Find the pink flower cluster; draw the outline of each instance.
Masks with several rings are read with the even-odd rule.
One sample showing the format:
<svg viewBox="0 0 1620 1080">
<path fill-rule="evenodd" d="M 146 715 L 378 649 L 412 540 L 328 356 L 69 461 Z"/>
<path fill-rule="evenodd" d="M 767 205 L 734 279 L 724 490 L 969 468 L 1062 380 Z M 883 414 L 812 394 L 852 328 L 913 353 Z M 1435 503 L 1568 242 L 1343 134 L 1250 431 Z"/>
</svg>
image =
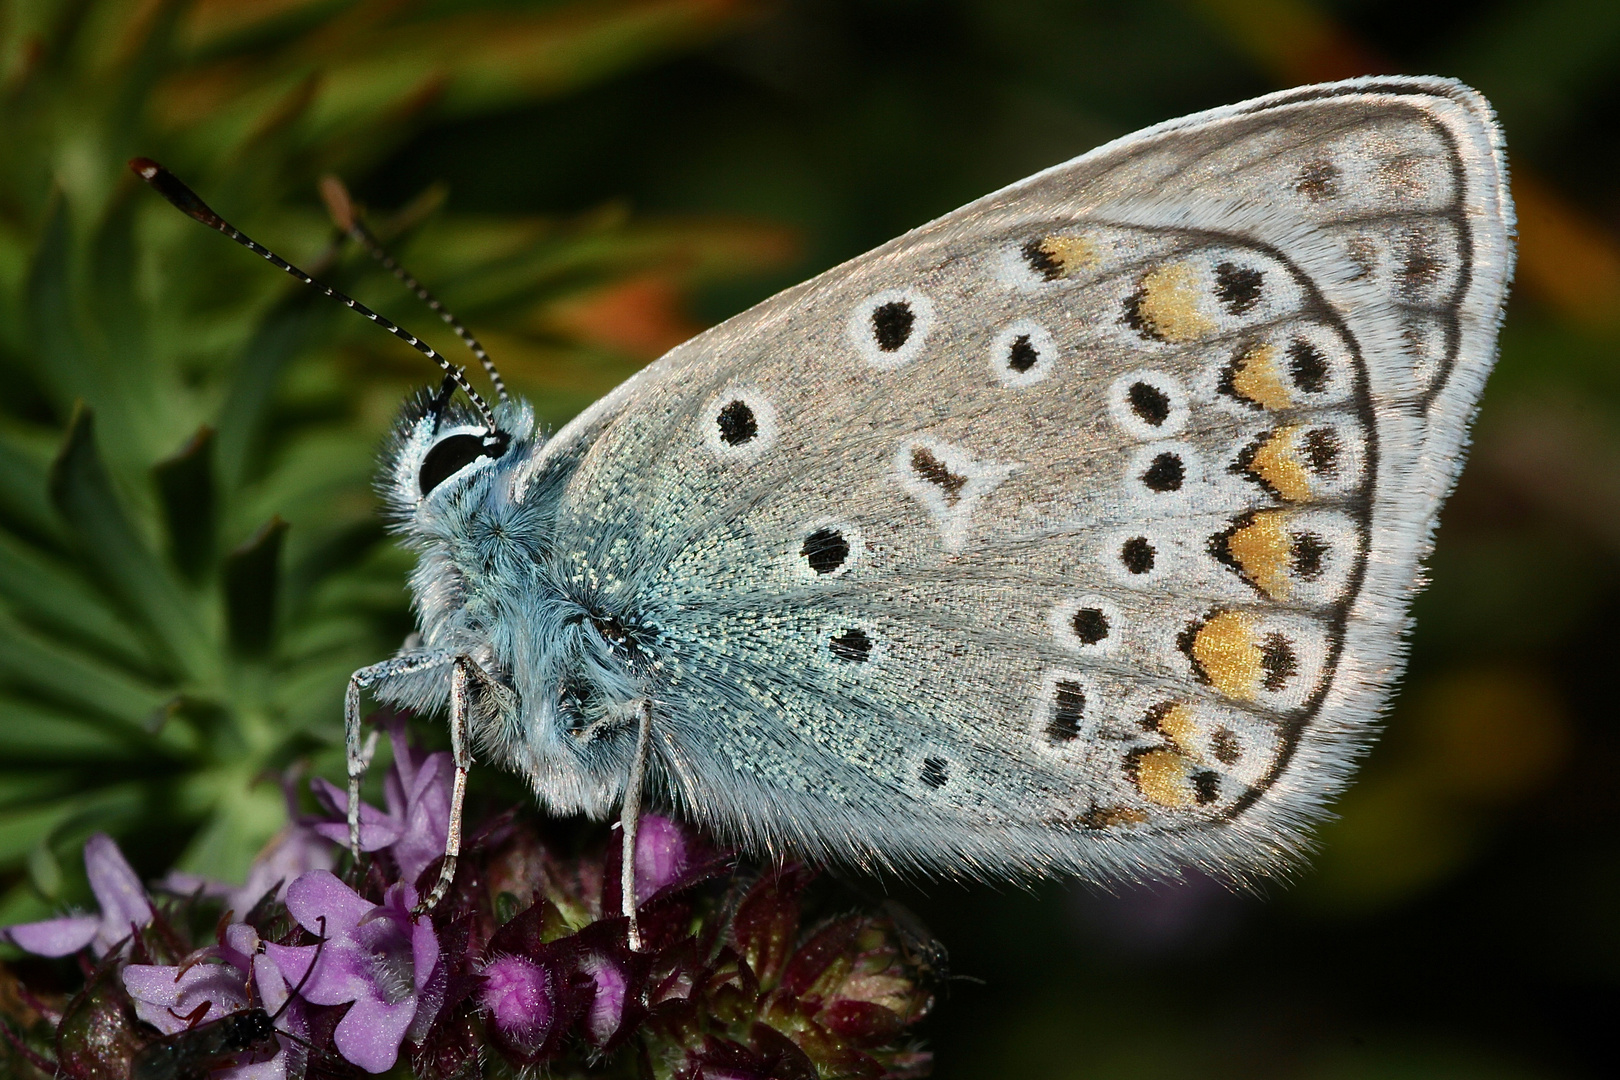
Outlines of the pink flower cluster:
<svg viewBox="0 0 1620 1080">
<path fill-rule="evenodd" d="M 291 821 L 237 887 L 172 873 L 150 894 L 110 837 L 92 836 L 83 855 L 98 910 L 2 928 L 0 940 L 39 956 L 80 956 L 86 984 L 71 999 L 50 1004 L 19 983 L 31 1018 L 0 1020 L 0 1036 L 43 1073 L 70 1080 L 120 1076 L 136 1080 L 287 1080 L 408 1068 L 420 1080 L 476 1077 L 492 1055 L 514 1068 L 592 1069 L 617 1054 L 623 1064 L 656 1059 L 676 1078 L 841 1075 L 875 1078 L 922 1076 L 931 1058 L 900 1038 L 931 1006 L 926 964 L 908 957 L 900 927 L 886 916 L 835 912 L 831 920 L 805 917 L 804 904 L 815 875 L 796 867 L 738 875 L 735 861 L 667 818 L 645 815 L 637 836 L 634 879 L 646 951 L 631 951 L 619 899 L 620 847 L 611 834 L 585 841 L 534 815 L 503 814 L 470 832 L 452 889 L 431 913 L 416 913 L 419 883 L 435 875 L 449 820 L 450 755 L 413 748 L 398 721 L 391 728 L 395 760 L 384 782 L 384 807 L 360 806 L 362 860 L 345 869 L 347 794 L 322 780 L 312 786 L 326 816 L 299 816 L 289 791 Z M 221 909 L 211 941 L 194 936 L 207 904 Z M 54 1042 L 54 1061 L 34 1047 Z"/>
</svg>

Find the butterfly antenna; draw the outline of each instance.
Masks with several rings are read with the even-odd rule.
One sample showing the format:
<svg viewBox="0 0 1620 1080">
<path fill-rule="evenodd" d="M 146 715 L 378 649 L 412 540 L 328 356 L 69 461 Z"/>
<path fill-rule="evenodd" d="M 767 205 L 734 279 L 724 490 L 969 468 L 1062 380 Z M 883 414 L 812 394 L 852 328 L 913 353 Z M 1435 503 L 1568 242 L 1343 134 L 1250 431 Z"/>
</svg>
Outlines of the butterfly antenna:
<svg viewBox="0 0 1620 1080">
<path fill-rule="evenodd" d="M 281 1017 L 294 999 L 300 995 L 319 962 L 327 940 L 327 917 L 321 914 L 318 918 L 320 929 L 316 951 L 309 966 L 282 1004 L 270 1018 L 272 1024 Z"/>
<path fill-rule="evenodd" d="M 350 297 L 321 283 L 241 232 L 217 214 L 180 180 L 156 162 L 143 158 L 136 158 L 129 162 L 130 168 L 178 209 L 199 222 L 218 231 L 257 254 L 282 271 L 360 314 L 434 361 L 469 399 L 477 410 L 488 432 L 493 436 L 497 430 L 492 411 L 487 402 L 468 381 L 462 369 L 452 364 L 427 343 Z"/>
<path fill-rule="evenodd" d="M 477 358 L 486 371 L 501 403 L 509 399 L 508 389 L 495 364 L 477 338 L 434 296 L 384 249 L 375 236 L 360 218 L 348 191 L 340 179 L 330 175 L 321 179 L 320 190 L 333 221 L 431 310 L 445 322 Z"/>
</svg>

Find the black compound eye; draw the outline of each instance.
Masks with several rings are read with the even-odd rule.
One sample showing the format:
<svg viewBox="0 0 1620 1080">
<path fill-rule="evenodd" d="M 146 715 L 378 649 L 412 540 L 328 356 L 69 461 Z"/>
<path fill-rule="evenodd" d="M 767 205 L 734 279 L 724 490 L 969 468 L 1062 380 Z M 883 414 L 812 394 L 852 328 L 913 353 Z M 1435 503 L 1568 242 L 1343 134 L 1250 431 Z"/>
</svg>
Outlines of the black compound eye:
<svg viewBox="0 0 1620 1080">
<path fill-rule="evenodd" d="M 446 479 L 481 456 L 490 455 L 482 435 L 466 433 L 449 435 L 434 444 L 425 456 L 419 471 L 419 487 L 422 495 L 426 496 Z"/>
</svg>

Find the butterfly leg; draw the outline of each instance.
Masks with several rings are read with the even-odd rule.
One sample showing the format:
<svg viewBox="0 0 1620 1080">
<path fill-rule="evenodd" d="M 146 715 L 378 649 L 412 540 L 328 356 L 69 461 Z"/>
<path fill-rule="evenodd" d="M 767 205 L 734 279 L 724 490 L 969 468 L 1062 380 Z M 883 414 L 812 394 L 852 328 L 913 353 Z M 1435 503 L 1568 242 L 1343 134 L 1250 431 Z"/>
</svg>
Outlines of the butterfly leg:
<svg viewBox="0 0 1620 1080">
<path fill-rule="evenodd" d="M 455 769 L 444 854 L 439 877 L 427 896 L 418 903 L 415 913 L 422 913 L 435 907 L 447 893 L 454 879 L 460 850 L 464 801 L 467 777 L 472 761 L 468 743 L 468 724 L 472 706 L 470 681 L 477 681 L 481 687 L 494 681 L 470 658 L 463 655 L 455 658 L 451 687 L 451 717 L 450 726 L 453 760 Z"/>
<path fill-rule="evenodd" d="M 350 677 L 345 696 L 345 739 L 348 788 L 347 822 L 351 854 L 358 861 L 360 854 L 360 785 L 369 765 L 376 742 L 376 733 L 362 746 L 360 702 L 362 691 L 390 677 L 414 673 L 454 662 L 456 655 L 449 653 L 427 653 L 410 656 L 397 657 L 356 670 Z"/>
<path fill-rule="evenodd" d="M 643 947 L 638 920 L 635 876 L 636 862 L 636 846 L 647 756 L 649 751 L 652 712 L 651 701 L 642 700 L 636 746 L 621 811 L 622 856 L 621 865 L 621 897 L 623 914 L 629 919 L 628 940 L 632 952 L 641 952 Z"/>
</svg>

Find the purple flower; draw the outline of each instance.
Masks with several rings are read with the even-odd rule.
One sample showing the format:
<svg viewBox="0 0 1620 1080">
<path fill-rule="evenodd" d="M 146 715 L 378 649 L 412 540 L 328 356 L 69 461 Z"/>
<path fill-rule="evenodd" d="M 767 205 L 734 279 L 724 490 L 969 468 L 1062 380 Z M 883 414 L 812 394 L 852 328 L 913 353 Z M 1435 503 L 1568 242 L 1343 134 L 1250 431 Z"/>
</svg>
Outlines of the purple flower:
<svg viewBox="0 0 1620 1080">
<path fill-rule="evenodd" d="M 100 909 L 100 915 L 72 915 L 54 919 L 0 928 L 0 938 L 34 954 L 54 957 L 69 955 L 89 946 L 97 956 L 103 955 L 152 919 L 152 908 L 139 879 L 113 840 L 104 834 L 96 833 L 85 844 L 84 857 L 90 885 Z"/>
<path fill-rule="evenodd" d="M 480 999 L 494 1025 L 514 1046 L 539 1048 L 545 1042 L 557 1012 L 555 975 L 547 968 L 523 956 L 507 955 L 492 960 L 482 971 L 483 983 Z"/>
<path fill-rule="evenodd" d="M 403 717 L 389 723 L 390 737 L 394 750 L 394 762 L 384 781 L 386 812 L 362 803 L 360 813 L 360 843 L 362 851 L 390 850 L 404 882 L 414 883 L 425 869 L 444 854 L 448 829 L 450 796 L 454 774 L 453 758 L 447 752 L 425 753 L 409 744 Z M 342 821 L 317 823 L 316 832 L 334 842 L 346 846 L 349 840 L 347 823 L 348 799 L 346 791 L 319 777 L 312 783 L 317 794 Z"/>
<path fill-rule="evenodd" d="M 266 945 L 266 951 L 286 981 L 296 986 L 314 964 L 301 996 L 320 1006 L 354 1003 L 335 1030 L 334 1041 L 341 1056 L 372 1073 L 387 1071 L 396 1063 L 401 1042 L 408 1037 L 419 1043 L 437 1013 L 443 996 L 443 967 L 439 962 L 439 947 L 429 918 L 410 915 L 417 898 L 410 884 L 390 886 L 381 905 L 372 905 L 328 871 L 316 870 L 302 876 L 287 889 L 287 911 L 307 930 L 320 934 L 323 915 L 327 940 L 324 947 Z"/>
<path fill-rule="evenodd" d="M 222 944 L 194 952 L 183 965 L 128 965 L 122 973 L 123 982 L 134 1003 L 138 1017 L 167 1035 L 258 1005 L 274 1016 L 280 1044 L 276 1054 L 264 1061 L 244 1064 L 221 1075 L 228 1080 L 279 1080 L 302 1073 L 305 1052 L 301 1041 L 309 1035 L 302 1011 L 296 1000 L 288 1006 L 289 986 L 278 967 L 262 952 L 260 939 L 253 928 L 243 923 L 227 926 Z"/>
<path fill-rule="evenodd" d="M 603 1048 L 617 1034 L 623 1022 L 628 984 L 627 974 L 622 966 L 600 954 L 594 953 L 584 958 L 580 965 L 581 969 L 594 982 L 594 995 L 585 1018 L 585 1032 L 592 1045 Z"/>
<path fill-rule="evenodd" d="M 658 815 L 644 815 L 640 820 L 636 837 L 635 864 L 636 892 L 638 903 L 643 903 L 651 896 L 680 877 L 690 867 L 691 855 L 688 835 L 684 829 L 671 819 Z"/>
</svg>

